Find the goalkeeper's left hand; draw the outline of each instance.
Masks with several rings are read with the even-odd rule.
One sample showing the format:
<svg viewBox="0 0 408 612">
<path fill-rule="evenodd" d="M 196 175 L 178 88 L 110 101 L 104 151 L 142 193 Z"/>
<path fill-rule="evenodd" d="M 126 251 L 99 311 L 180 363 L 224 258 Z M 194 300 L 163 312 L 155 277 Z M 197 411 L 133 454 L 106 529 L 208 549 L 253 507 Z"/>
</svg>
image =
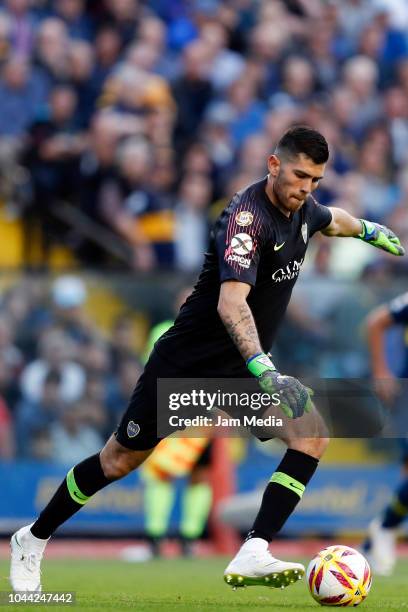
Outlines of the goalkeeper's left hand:
<svg viewBox="0 0 408 612">
<path fill-rule="evenodd" d="M 368 221 L 363 219 L 359 219 L 362 225 L 362 232 L 358 236 L 358 238 L 373 245 L 374 246 L 392 254 L 398 256 L 403 256 L 405 253 L 405 249 L 401 246 L 399 238 L 387 227 L 374 222 Z"/>
</svg>

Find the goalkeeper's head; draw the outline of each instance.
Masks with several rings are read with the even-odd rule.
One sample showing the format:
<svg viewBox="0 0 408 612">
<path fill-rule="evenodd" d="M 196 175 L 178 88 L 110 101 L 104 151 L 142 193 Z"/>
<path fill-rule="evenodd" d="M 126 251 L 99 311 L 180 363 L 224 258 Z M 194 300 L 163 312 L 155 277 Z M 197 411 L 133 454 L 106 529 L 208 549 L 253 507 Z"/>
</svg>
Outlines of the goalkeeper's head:
<svg viewBox="0 0 408 612">
<path fill-rule="evenodd" d="M 269 170 L 267 191 L 274 204 L 285 213 L 290 214 L 300 209 L 308 195 L 314 191 L 323 177 L 326 163 L 329 156 L 329 151 L 327 142 L 323 135 L 309 127 L 300 125 L 291 128 L 285 132 L 278 143 L 274 152 L 268 159 L 268 170 Z"/>
</svg>

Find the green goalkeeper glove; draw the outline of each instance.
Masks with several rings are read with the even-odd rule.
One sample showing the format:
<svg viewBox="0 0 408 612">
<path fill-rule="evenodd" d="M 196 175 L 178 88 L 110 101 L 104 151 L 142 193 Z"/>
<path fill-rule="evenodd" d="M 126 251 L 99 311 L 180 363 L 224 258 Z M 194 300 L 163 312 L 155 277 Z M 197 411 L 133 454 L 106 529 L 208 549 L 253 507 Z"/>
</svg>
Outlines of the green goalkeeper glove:
<svg viewBox="0 0 408 612">
<path fill-rule="evenodd" d="M 303 385 L 300 381 L 293 377 L 279 374 L 268 355 L 262 353 L 252 356 L 247 362 L 247 369 L 258 379 L 259 385 L 264 392 L 272 396 L 275 394 L 280 394 L 280 407 L 286 416 L 292 418 L 297 418 L 301 416 L 306 412 L 310 412 L 312 408 L 312 402 L 309 396 L 313 395 L 313 391 Z"/>
<path fill-rule="evenodd" d="M 369 221 L 363 219 L 359 219 L 362 225 L 362 232 L 358 236 L 358 238 L 373 245 L 374 246 L 397 256 L 402 256 L 406 253 L 403 247 L 402 247 L 398 238 L 390 229 L 380 224 Z"/>
</svg>

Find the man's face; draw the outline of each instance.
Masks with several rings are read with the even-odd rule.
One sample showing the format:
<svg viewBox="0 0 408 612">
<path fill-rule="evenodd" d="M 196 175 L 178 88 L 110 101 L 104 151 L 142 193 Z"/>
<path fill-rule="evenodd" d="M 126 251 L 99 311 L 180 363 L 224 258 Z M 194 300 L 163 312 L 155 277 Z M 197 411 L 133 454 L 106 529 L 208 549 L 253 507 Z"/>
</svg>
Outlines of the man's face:
<svg viewBox="0 0 408 612">
<path fill-rule="evenodd" d="M 301 153 L 296 158 L 288 159 L 280 159 L 274 155 L 270 156 L 268 160 L 268 168 L 273 181 L 273 193 L 278 200 L 280 205 L 290 212 L 293 213 L 300 209 L 304 203 L 306 198 L 318 187 L 319 181 L 324 177 L 325 163 L 319 164 L 315 164 L 312 159 Z"/>
</svg>

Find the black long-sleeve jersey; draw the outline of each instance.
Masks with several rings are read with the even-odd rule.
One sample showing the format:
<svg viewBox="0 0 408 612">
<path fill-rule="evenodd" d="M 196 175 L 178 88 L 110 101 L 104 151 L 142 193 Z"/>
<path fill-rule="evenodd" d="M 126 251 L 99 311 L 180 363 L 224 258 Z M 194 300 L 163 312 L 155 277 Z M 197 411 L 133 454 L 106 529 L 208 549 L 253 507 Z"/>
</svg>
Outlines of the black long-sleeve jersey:
<svg viewBox="0 0 408 612">
<path fill-rule="evenodd" d="M 288 218 L 273 205 L 265 191 L 266 177 L 235 194 L 216 222 L 200 276 L 194 290 L 183 305 L 174 324 L 158 341 L 155 346 L 158 353 L 175 364 L 190 371 L 213 372 L 219 376 L 237 372 L 245 367 L 242 357 L 234 344 L 217 312 L 217 307 L 221 283 L 228 280 L 235 280 L 252 285 L 247 300 L 253 314 L 262 347 L 265 352 L 271 349 L 278 327 L 284 315 L 301 268 L 310 238 L 314 233 L 328 226 L 332 218 L 330 210 L 316 202 L 313 197 L 308 197 L 302 207 Z"/>
</svg>

